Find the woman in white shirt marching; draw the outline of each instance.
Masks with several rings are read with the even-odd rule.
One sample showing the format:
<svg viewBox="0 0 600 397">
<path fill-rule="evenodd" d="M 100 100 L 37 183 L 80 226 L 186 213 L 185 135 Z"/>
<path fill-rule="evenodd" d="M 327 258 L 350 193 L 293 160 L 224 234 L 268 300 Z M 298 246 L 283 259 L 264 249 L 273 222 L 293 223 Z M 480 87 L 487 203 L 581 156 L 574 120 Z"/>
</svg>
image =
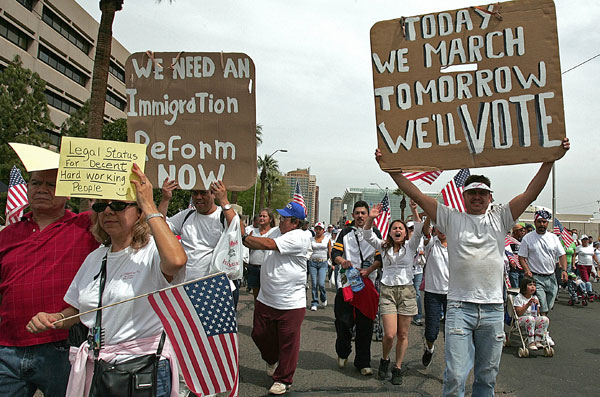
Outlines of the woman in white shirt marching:
<svg viewBox="0 0 600 397">
<path fill-rule="evenodd" d="M 381 203 L 371 209 L 365 226 L 364 235 L 365 240 L 382 253 L 383 265 L 383 275 L 381 281 L 380 302 L 380 312 L 383 321 L 384 335 L 382 343 L 383 347 L 383 353 L 378 372 L 380 378 L 386 378 L 390 362 L 389 355 L 393 346 L 394 338 L 397 337 L 395 364 L 392 370 L 392 384 L 398 385 L 402 383 L 401 365 L 408 346 L 408 334 L 412 316 L 417 314 L 416 292 L 413 282 L 413 267 L 414 255 L 419 243 L 419 238 L 415 236 L 407 241 L 407 228 L 404 222 L 400 220 L 395 220 L 391 222 L 388 235 L 385 241 L 378 238 L 372 231 L 373 220 L 378 217 L 381 210 Z M 366 270 L 370 274 L 377 267 L 373 265 Z M 415 229 L 421 230 L 422 223 L 415 223 Z"/>
<path fill-rule="evenodd" d="M 252 289 L 255 302 L 260 290 L 260 280 L 261 266 L 263 263 L 268 252 L 261 250 L 250 250 L 248 268 L 248 287 Z M 265 208 L 259 212 L 258 219 L 258 227 L 252 227 L 250 235 L 258 237 L 268 238 L 279 229 L 275 227 L 274 215 L 271 209 Z"/>
<path fill-rule="evenodd" d="M 592 286 L 590 280 L 590 276 L 592 275 L 594 263 L 598 264 L 598 260 L 594 254 L 594 248 L 590 245 L 588 236 L 583 235 L 581 239 L 581 245 L 577 247 L 575 253 L 574 253 L 572 262 L 574 263 L 578 262 L 577 267 L 580 276 L 588 293 L 592 293 Z"/>
<path fill-rule="evenodd" d="M 321 221 L 314 226 L 315 234 L 311 239 L 312 254 L 309 261 L 309 270 L 311 278 L 312 292 L 311 311 L 316 311 L 319 304 L 319 293 L 320 295 L 320 301 L 323 308 L 327 306 L 327 295 L 325 287 L 325 280 L 328 269 L 328 257 L 330 256 L 332 247 L 330 237 L 324 233 L 324 225 Z"/>
</svg>

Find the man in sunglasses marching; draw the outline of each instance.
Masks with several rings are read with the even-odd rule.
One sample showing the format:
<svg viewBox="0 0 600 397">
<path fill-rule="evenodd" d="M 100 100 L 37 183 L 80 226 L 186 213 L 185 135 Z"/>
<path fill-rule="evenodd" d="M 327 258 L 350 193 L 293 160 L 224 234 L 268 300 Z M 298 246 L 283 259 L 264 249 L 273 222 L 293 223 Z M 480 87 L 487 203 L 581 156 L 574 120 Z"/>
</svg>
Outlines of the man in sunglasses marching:
<svg viewBox="0 0 600 397">
<path fill-rule="evenodd" d="M 90 232 L 90 213 L 75 214 L 65 209 L 67 198 L 55 196 L 57 169 L 32 172 L 27 187 L 27 197 L 31 211 L 25 214 L 21 220 L 8 226 L 0 232 L 0 396 L 15 396 L 32 395 L 38 387 L 47 396 L 65 396 L 70 368 L 67 341 L 68 330 L 52 330 L 42 334 L 33 334 L 26 331 L 26 325 L 31 317 L 42 309 L 58 312 L 67 307 L 63 297 L 86 256 L 100 245 Z"/>
</svg>

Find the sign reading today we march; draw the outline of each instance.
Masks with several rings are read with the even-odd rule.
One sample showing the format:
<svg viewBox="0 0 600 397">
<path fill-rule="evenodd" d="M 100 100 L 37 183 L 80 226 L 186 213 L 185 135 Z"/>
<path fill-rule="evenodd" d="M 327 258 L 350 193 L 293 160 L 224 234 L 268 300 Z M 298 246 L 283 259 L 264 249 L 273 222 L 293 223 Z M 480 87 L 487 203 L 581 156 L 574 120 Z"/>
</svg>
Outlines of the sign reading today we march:
<svg viewBox="0 0 600 397">
<path fill-rule="evenodd" d="M 561 141 L 565 133 L 561 78 L 555 6 L 552 0 L 516 0 L 506 2 L 378 22 L 371 29 L 372 64 L 377 125 L 378 146 L 382 151 L 381 169 L 389 172 L 455 169 L 550 161 L 562 155 Z M 455 65 L 463 65 L 459 71 L 452 71 Z"/>
<path fill-rule="evenodd" d="M 256 179 L 256 134 L 255 67 L 250 57 L 241 53 L 164 52 L 160 53 L 141 52 L 130 55 L 125 66 L 126 82 L 128 141 L 146 145 L 146 174 L 155 186 L 160 187 L 166 178 L 176 180 L 182 189 L 208 190 L 211 182 L 222 179 L 229 190 L 245 190 L 252 186 Z"/>
</svg>

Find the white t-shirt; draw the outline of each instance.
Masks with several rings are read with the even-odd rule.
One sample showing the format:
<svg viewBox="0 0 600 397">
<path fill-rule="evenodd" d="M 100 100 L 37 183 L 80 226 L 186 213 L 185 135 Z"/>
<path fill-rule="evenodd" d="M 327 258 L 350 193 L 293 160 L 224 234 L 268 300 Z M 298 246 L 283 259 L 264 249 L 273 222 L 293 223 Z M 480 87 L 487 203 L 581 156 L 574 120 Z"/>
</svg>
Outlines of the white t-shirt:
<svg viewBox="0 0 600 397">
<path fill-rule="evenodd" d="M 413 269 L 413 274 L 415 275 L 423 273 L 423 268 L 426 262 L 424 240 L 422 234 L 417 248 L 414 254 Z"/>
<path fill-rule="evenodd" d="M 552 233 L 547 232 L 542 235 L 534 231 L 524 236 L 519 249 L 518 255 L 527 259 L 530 271 L 534 273 L 545 274 L 553 274 L 555 270 L 555 265 L 559 257 L 566 254 L 564 249 L 557 236 Z"/>
<path fill-rule="evenodd" d="M 593 266 L 594 263 L 593 258 L 594 253 L 594 249 L 592 246 L 588 245 L 587 247 L 579 246 L 576 249 L 577 256 L 579 265 L 588 266 Z"/>
<path fill-rule="evenodd" d="M 139 250 L 135 250 L 130 247 L 117 252 L 109 252 L 107 258 L 107 267 L 106 282 L 102 301 L 103 305 L 117 302 L 166 287 L 171 284 L 165 279 L 160 268 L 160 259 L 158 250 L 152 237 L 149 243 Z M 141 298 L 102 310 L 102 326 L 105 330 L 105 344 L 113 344 L 156 335 L 163 331 L 163 326 L 146 298 Z M 100 277 L 95 278 L 100 272 L 103 258 L 110 248 L 101 246 L 88 255 L 73 280 L 64 298 L 65 302 L 77 309 L 81 312 L 97 308 L 99 299 L 99 289 Z M 95 326 L 96 312 L 81 316 L 81 321 L 89 328 Z M 175 276 L 172 284 L 182 283 L 185 275 L 185 268 Z"/>
<path fill-rule="evenodd" d="M 442 233 L 446 234 L 448 249 L 449 283 L 448 290 L 448 300 L 463 301 L 482 304 L 503 303 L 502 295 L 504 278 L 504 257 L 505 236 L 514 224 L 509 205 L 495 205 L 484 214 L 480 215 L 473 215 L 465 213 L 438 203 L 436 223 Z"/>
<path fill-rule="evenodd" d="M 208 215 L 203 215 L 194 210 L 192 214 L 185 220 L 190 210 L 184 210 L 166 220 L 173 233 L 181 236 L 181 242 L 188 257 L 188 261 L 186 267 L 186 280 L 191 280 L 209 275 L 210 265 L 214 249 L 225 229 L 220 219 L 222 211 L 221 207 L 217 207 L 216 211 Z"/>
<path fill-rule="evenodd" d="M 447 247 L 444 247 L 437 236 L 433 236 L 429 241 L 425 248 L 425 252 L 427 258 L 425 276 L 425 291 L 427 292 L 439 294 L 448 294 L 448 288 L 449 275 L 448 264 L 448 251 Z"/>
<path fill-rule="evenodd" d="M 515 297 L 513 299 L 513 305 L 516 309 L 516 307 L 520 307 L 528 303 L 531 298 L 527 298 L 523 295 L 520 293 Z M 531 306 L 529 306 L 523 314 L 522 316 L 537 316 L 537 309 L 533 311 Z"/>
<path fill-rule="evenodd" d="M 307 264 L 306 260 L 310 244 L 310 239 L 307 233 L 298 229 L 282 234 L 278 228 L 271 236 L 277 245 L 278 251 L 274 250 L 269 251 L 261 267 L 261 287 L 257 299 L 264 304 L 276 309 L 283 310 L 302 308 L 306 307 L 306 280 Z"/>
<path fill-rule="evenodd" d="M 382 267 L 383 271 L 381 283 L 388 286 L 412 285 L 413 281 L 413 275 L 414 255 L 419 244 L 423 223 L 415 223 L 415 231 L 410 239 L 400 248 L 398 252 L 394 252 L 393 247 L 388 248 L 386 252 L 382 253 Z M 363 233 L 363 238 L 377 250 L 381 252 L 383 241 L 370 229 L 365 229 Z"/>
<path fill-rule="evenodd" d="M 268 252 L 269 251 L 263 250 L 250 250 L 250 256 L 249 263 L 253 265 L 258 265 L 258 266 L 262 265 Z M 275 233 L 279 234 L 279 227 L 273 227 L 268 230 L 265 234 L 261 235 L 259 228 L 251 228 L 253 238 L 254 237 L 271 238 Z"/>
<path fill-rule="evenodd" d="M 334 246 L 340 245 L 343 249 L 343 257 L 351 262 L 353 267 L 360 270 L 362 268 L 361 255 L 365 262 L 365 267 L 370 266 L 375 261 L 375 257 L 380 253 L 372 245 L 367 242 L 364 235 L 365 229 L 352 227 L 352 230 L 344 229 L 342 239 L 340 241 L 340 235 L 339 233 Z M 339 289 L 351 285 L 348 281 L 342 283 L 343 275 L 339 270 L 336 284 Z M 377 276 L 377 272 L 373 271 L 368 277 L 374 284 Z"/>
<path fill-rule="evenodd" d="M 311 259 L 326 260 L 328 255 L 328 245 L 330 238 L 324 235 L 321 242 L 317 242 L 314 236 L 311 239 L 311 244 L 312 254 Z"/>
<path fill-rule="evenodd" d="M 594 255 L 595 255 L 597 260 L 600 262 L 600 250 L 596 249 L 594 249 Z"/>
</svg>

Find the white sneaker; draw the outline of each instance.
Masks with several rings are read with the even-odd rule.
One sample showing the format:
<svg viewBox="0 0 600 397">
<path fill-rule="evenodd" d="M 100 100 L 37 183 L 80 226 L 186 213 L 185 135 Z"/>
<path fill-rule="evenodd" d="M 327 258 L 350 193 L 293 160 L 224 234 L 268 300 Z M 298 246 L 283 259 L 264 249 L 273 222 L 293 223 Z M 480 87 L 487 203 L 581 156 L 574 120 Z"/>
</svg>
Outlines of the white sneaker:
<svg viewBox="0 0 600 397">
<path fill-rule="evenodd" d="M 554 346 L 555 344 L 555 343 L 552 339 L 549 334 L 546 337 L 547 342 L 550 347 Z"/>
<path fill-rule="evenodd" d="M 345 358 L 338 357 L 337 359 L 338 367 L 341 369 L 345 367 L 347 360 L 347 358 L 343 359 Z"/>
<path fill-rule="evenodd" d="M 311 306 L 310 310 L 313 311 L 317 311 L 317 306 Z"/>
<path fill-rule="evenodd" d="M 324 300 L 321 304 L 322 309 L 323 308 L 327 307 L 328 302 L 327 301 L 326 299 L 325 302 Z"/>
<path fill-rule="evenodd" d="M 273 376 L 273 375 L 275 371 L 278 366 L 279 363 L 277 362 L 272 365 L 266 363 L 266 372 L 268 376 Z"/>
<path fill-rule="evenodd" d="M 368 367 L 367 367 L 360 369 L 360 371 L 361 375 L 365 376 L 369 376 L 373 375 L 373 371 L 372 368 Z"/>
<path fill-rule="evenodd" d="M 276 395 L 281 395 L 286 393 L 292 385 L 287 385 L 283 383 L 279 382 L 274 382 L 274 383 L 269 390 L 269 394 Z"/>
</svg>

